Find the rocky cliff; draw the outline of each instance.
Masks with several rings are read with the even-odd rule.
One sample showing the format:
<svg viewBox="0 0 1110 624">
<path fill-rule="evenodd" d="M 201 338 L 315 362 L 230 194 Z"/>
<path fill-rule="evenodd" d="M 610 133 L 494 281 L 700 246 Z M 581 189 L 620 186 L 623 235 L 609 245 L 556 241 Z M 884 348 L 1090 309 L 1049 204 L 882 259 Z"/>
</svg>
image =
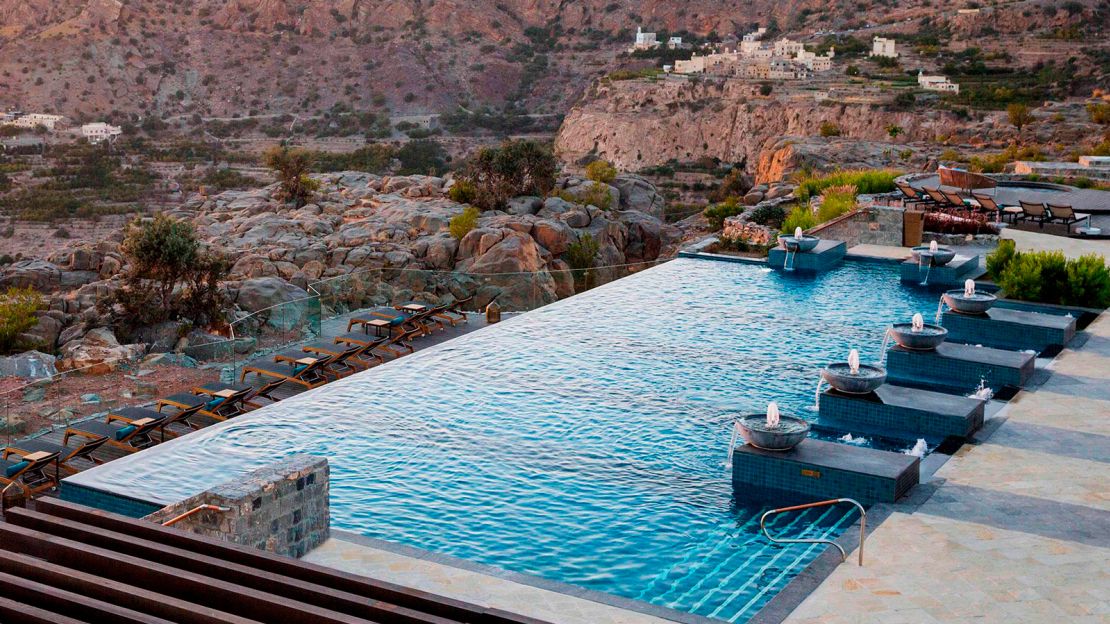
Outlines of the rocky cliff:
<svg viewBox="0 0 1110 624">
<path fill-rule="evenodd" d="M 612 162 L 622 169 L 634 171 L 676 160 L 684 163 L 706 157 L 744 164 L 757 174 L 757 182 L 777 181 L 782 173 L 773 153 L 787 147 L 786 141 L 807 141 L 820 134 L 822 123 L 837 126 L 846 145 L 862 141 L 881 142 L 888 139 L 887 126 L 896 125 L 902 128 L 901 141 L 929 140 L 954 131 L 955 120 L 937 112 L 896 112 L 877 104 L 841 103 L 832 100 L 816 101 L 812 94 L 796 97 L 760 96 L 757 84 L 736 81 L 692 80 L 677 77 L 653 81 L 602 82 L 566 118 L 556 139 L 556 150 L 563 159 L 575 162 L 595 156 Z"/>
</svg>

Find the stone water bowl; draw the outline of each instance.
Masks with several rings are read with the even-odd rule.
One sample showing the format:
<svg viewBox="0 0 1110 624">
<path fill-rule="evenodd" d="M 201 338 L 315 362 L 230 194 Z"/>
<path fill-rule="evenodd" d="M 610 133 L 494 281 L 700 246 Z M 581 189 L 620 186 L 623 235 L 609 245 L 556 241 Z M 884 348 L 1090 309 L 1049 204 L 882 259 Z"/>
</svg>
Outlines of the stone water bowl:
<svg viewBox="0 0 1110 624">
<path fill-rule="evenodd" d="M 741 435 L 747 443 L 757 448 L 770 451 L 786 451 L 795 447 L 806 438 L 810 430 L 810 424 L 803 419 L 784 415 L 780 417 L 778 425 L 772 428 L 767 426 L 766 414 L 751 414 L 739 418 L 737 422 Z"/>
<path fill-rule="evenodd" d="M 783 248 L 789 251 L 798 253 L 809 252 L 816 248 L 820 240 L 817 236 L 804 235 L 800 238 L 792 235 L 781 235 L 778 239 Z"/>
<path fill-rule="evenodd" d="M 964 314 L 983 314 L 993 306 L 997 299 L 995 295 L 983 292 L 976 292 L 969 296 L 961 289 L 947 291 L 942 295 L 944 303 L 953 311 Z"/>
<path fill-rule="evenodd" d="M 946 338 L 949 331 L 940 325 L 925 324 L 922 329 L 916 332 L 912 331 L 912 323 L 894 323 L 890 329 L 890 333 L 895 343 L 902 347 L 913 350 L 935 350 Z"/>
<path fill-rule="evenodd" d="M 954 259 L 956 254 L 955 251 L 945 247 L 940 247 L 935 251 L 931 251 L 929 246 L 918 246 L 911 249 L 914 262 L 923 263 L 928 262 L 933 266 L 942 266 L 946 265 Z"/>
<path fill-rule="evenodd" d="M 822 378 L 837 391 L 850 394 L 868 394 L 876 390 L 886 381 L 887 373 L 883 367 L 865 364 L 860 364 L 857 372 L 853 375 L 850 365 L 846 362 L 829 364 L 821 372 Z"/>
</svg>

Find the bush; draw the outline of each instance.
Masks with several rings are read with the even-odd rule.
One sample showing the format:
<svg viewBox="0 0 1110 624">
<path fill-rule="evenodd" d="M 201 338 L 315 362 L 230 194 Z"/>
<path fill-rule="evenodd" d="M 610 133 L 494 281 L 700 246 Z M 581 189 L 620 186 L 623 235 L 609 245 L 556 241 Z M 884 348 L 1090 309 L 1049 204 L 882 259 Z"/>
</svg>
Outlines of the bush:
<svg viewBox="0 0 1110 624">
<path fill-rule="evenodd" d="M 38 292 L 28 287 L 9 287 L 0 298 L 0 352 L 7 353 L 22 347 L 20 335 L 34 327 L 38 321 L 37 312 L 46 307 L 46 302 Z"/>
<path fill-rule="evenodd" d="M 591 234 L 583 234 L 579 239 L 569 244 L 566 254 L 566 260 L 571 269 L 571 274 L 575 282 L 576 290 L 590 289 L 593 285 L 594 273 L 592 269 L 600 247 L 596 239 Z"/>
<path fill-rule="evenodd" d="M 285 201 L 289 201 L 299 208 L 309 202 L 314 192 L 319 188 L 319 183 L 308 177 L 313 161 L 312 156 L 304 150 L 291 150 L 286 147 L 275 147 L 265 153 L 263 160 L 265 165 L 273 170 L 280 184 L 279 198 Z"/>
<path fill-rule="evenodd" d="M 755 208 L 748 218 L 751 222 L 773 228 L 777 228 L 781 226 L 786 217 L 786 212 L 782 205 L 765 204 Z"/>
<path fill-rule="evenodd" d="M 870 169 L 866 170 L 844 170 L 820 176 L 804 175 L 798 179 L 798 186 L 795 193 L 799 199 L 804 200 L 819 194 L 829 187 L 850 185 L 856 187 L 857 193 L 866 194 L 886 193 L 895 190 L 894 180 L 903 173 L 893 169 Z"/>
<path fill-rule="evenodd" d="M 468 161 L 458 175 L 458 181 L 464 181 L 473 186 L 472 203 L 483 210 L 503 209 L 510 198 L 521 195 L 547 195 L 555 185 L 555 177 L 558 161 L 547 147 L 532 141 L 508 141 L 497 147 L 482 148 Z"/>
<path fill-rule="evenodd" d="M 987 256 L 986 261 L 986 266 L 988 273 L 996 282 L 1004 272 L 1011 262 L 1016 254 L 1016 246 L 1014 241 L 1009 239 L 1001 239 L 996 249 Z"/>
<path fill-rule="evenodd" d="M 468 233 L 476 227 L 479 219 L 480 213 L 476 207 L 469 206 L 461 213 L 451 218 L 449 224 L 449 229 L 450 233 L 455 239 L 460 240 Z"/>
<path fill-rule="evenodd" d="M 592 184 L 588 185 L 585 192 L 579 190 L 574 192 L 566 191 L 562 191 L 557 195 L 565 201 L 572 203 L 594 206 L 603 210 L 608 210 L 611 208 L 612 198 L 609 187 L 599 182 L 595 182 Z"/>
<path fill-rule="evenodd" d="M 982 214 L 973 214 L 966 216 L 957 216 L 936 211 L 931 211 L 924 214 L 924 230 L 933 233 L 964 235 L 993 234 L 998 233 L 989 223 L 988 215 Z"/>
<path fill-rule="evenodd" d="M 792 234 L 796 228 L 801 227 L 803 231 L 808 230 L 816 226 L 818 222 L 812 211 L 807 206 L 797 205 L 786 218 L 782 225 L 782 232 Z"/>
<path fill-rule="evenodd" d="M 597 160 L 586 166 L 586 174 L 587 178 L 593 181 L 608 184 L 614 180 L 618 173 L 615 167 L 606 161 L 602 160 Z"/>
<path fill-rule="evenodd" d="M 739 198 L 746 194 L 752 187 L 752 182 L 742 168 L 735 167 L 723 178 L 719 187 L 710 194 L 710 199 L 717 202 L 724 202 L 731 198 Z"/>
<path fill-rule="evenodd" d="M 728 217 L 741 214 L 745 210 L 744 206 L 739 204 L 735 199 L 731 199 L 722 203 L 710 206 L 705 209 L 704 214 L 712 230 L 716 231 L 722 229 L 724 225 L 724 220 Z"/>
<path fill-rule="evenodd" d="M 456 180 L 448 192 L 449 198 L 454 201 L 460 203 L 468 204 L 473 202 L 476 195 L 476 190 L 474 184 L 465 180 Z"/>
<path fill-rule="evenodd" d="M 1062 302 L 1066 305 L 1071 305 L 1101 308 L 1110 306 L 1110 272 L 1105 265 L 1103 257 L 1093 254 L 1089 254 L 1067 264 L 1067 288 Z"/>
<path fill-rule="evenodd" d="M 996 251 L 991 253 L 987 259 L 988 271 L 1009 298 L 1047 303 L 1100 308 L 1110 307 L 1110 269 L 1106 268 L 1104 257 L 1092 254 L 1084 256 L 1076 260 L 1067 260 L 1061 252 L 1016 252 L 1013 240 L 1003 240 Z"/>
<path fill-rule="evenodd" d="M 820 136 L 825 137 L 835 137 L 841 135 L 841 130 L 837 124 L 827 121 L 821 123 L 819 130 Z"/>
<path fill-rule="evenodd" d="M 1092 103 L 1087 105 L 1087 110 L 1091 121 L 1098 124 L 1105 125 L 1110 124 L 1110 103 L 1102 102 Z"/>
</svg>

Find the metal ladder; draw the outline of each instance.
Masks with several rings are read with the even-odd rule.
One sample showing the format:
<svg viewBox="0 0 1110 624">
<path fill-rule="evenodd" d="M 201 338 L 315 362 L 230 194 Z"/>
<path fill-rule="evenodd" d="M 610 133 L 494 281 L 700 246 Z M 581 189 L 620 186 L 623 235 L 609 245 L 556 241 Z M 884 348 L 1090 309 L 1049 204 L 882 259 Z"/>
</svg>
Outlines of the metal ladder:
<svg viewBox="0 0 1110 624">
<path fill-rule="evenodd" d="M 847 558 L 845 550 L 835 541 L 826 539 L 776 538 L 769 533 L 766 526 L 766 519 L 771 516 L 787 512 L 803 510 L 818 507 L 829 506 L 841 503 L 850 503 L 860 510 L 860 542 L 858 552 L 858 565 L 863 566 L 864 543 L 866 532 L 866 512 L 863 506 L 854 499 L 846 498 L 839 498 L 769 510 L 761 515 L 760 526 L 763 533 L 772 543 L 805 543 L 814 544 L 818 543 L 831 545 L 838 549 L 842 556 L 842 564 Z"/>
</svg>

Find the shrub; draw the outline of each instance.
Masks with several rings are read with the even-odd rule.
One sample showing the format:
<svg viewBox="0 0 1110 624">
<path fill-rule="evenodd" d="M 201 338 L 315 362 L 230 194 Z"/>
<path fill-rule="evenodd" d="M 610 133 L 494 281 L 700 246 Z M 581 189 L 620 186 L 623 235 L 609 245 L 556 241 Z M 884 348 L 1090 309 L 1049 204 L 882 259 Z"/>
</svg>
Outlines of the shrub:
<svg viewBox="0 0 1110 624">
<path fill-rule="evenodd" d="M 1067 264 L 1067 288 L 1062 301 L 1066 305 L 1072 305 L 1102 308 L 1110 306 L 1110 272 L 1107 268 L 1103 257 L 1093 254 L 1089 254 Z"/>
<path fill-rule="evenodd" d="M 752 185 L 751 179 L 746 174 L 743 169 L 736 167 L 731 170 L 722 180 L 720 186 L 710 194 L 710 199 L 717 202 L 722 202 L 726 201 L 730 198 L 737 198 L 741 197 L 751 189 Z"/>
<path fill-rule="evenodd" d="M 844 170 L 819 176 L 807 175 L 800 176 L 798 180 L 798 187 L 795 191 L 796 196 L 802 200 L 806 200 L 813 196 L 817 195 L 829 187 L 850 185 L 856 187 L 857 193 L 866 194 L 886 193 L 895 190 L 894 179 L 901 175 L 900 171 L 893 169 L 868 169 L 864 170 Z"/>
<path fill-rule="evenodd" d="M 1009 122 L 1020 132 L 1025 126 L 1030 124 L 1035 120 L 1028 106 L 1022 103 L 1010 103 L 1007 108 L 1007 114 Z"/>
<path fill-rule="evenodd" d="M 745 207 L 741 205 L 733 198 L 724 202 L 710 206 L 705 209 L 704 214 L 712 230 L 716 231 L 722 229 L 724 225 L 724 220 L 728 217 L 738 215 L 744 212 Z"/>
<path fill-rule="evenodd" d="M 781 226 L 786 217 L 786 212 L 782 205 L 768 204 L 764 204 L 754 209 L 748 218 L 751 222 L 773 228 L 777 228 Z"/>
<path fill-rule="evenodd" d="M 819 130 L 820 136 L 825 137 L 835 137 L 841 135 L 841 130 L 838 125 L 832 122 L 827 121 L 821 123 Z"/>
<path fill-rule="evenodd" d="M 586 174 L 587 178 L 593 181 L 607 184 L 612 182 L 616 177 L 618 172 L 611 164 L 603 160 L 597 160 L 586 166 Z"/>
<path fill-rule="evenodd" d="M 520 195 L 547 195 L 555 185 L 555 175 L 558 162 L 549 149 L 534 141 L 508 141 L 497 147 L 482 148 L 467 162 L 459 173 L 458 180 L 468 182 L 473 188 L 472 203 L 483 210 L 502 209 L 512 197 Z"/>
<path fill-rule="evenodd" d="M 1011 262 L 1016 254 L 1016 246 L 1014 241 L 1010 239 L 1001 239 L 996 249 L 987 256 L 986 261 L 986 267 L 989 275 L 997 281 L 1004 272 Z"/>
<path fill-rule="evenodd" d="M 782 225 L 782 232 L 789 234 L 793 233 L 797 227 L 801 227 L 803 231 L 811 229 L 818 224 L 816 217 L 807 206 L 797 205 L 786 218 Z"/>
<path fill-rule="evenodd" d="M 1110 124 L 1110 103 L 1104 102 L 1100 102 L 1096 103 L 1087 104 L 1087 110 L 1091 121 L 1095 123 L 1105 125 Z"/>
<path fill-rule="evenodd" d="M 292 202 L 298 207 L 303 206 L 309 202 L 313 194 L 318 188 L 320 184 L 308 176 L 313 161 L 311 155 L 303 150 L 291 150 L 286 147 L 276 147 L 266 152 L 263 161 L 265 165 L 273 170 L 280 184 L 279 199 Z"/>
<path fill-rule="evenodd" d="M 474 184 L 465 180 L 456 180 L 448 192 L 449 198 L 454 201 L 460 203 L 468 204 L 473 202 L 476 195 L 476 190 Z"/>
<path fill-rule="evenodd" d="M 593 268 L 596 256 L 600 248 L 599 243 L 591 234 L 583 234 L 579 239 L 569 244 L 565 255 L 567 263 L 571 268 L 571 273 L 576 285 L 576 291 L 593 287 Z"/>
<path fill-rule="evenodd" d="M 449 222 L 449 229 L 450 233 L 455 239 L 460 240 L 465 237 L 467 233 L 474 229 L 477 225 L 480 213 L 475 207 L 469 205 L 463 212 L 452 217 Z"/>
<path fill-rule="evenodd" d="M 28 287 L 10 287 L 0 297 L 0 352 L 9 353 L 16 349 L 21 347 L 20 335 L 27 331 L 38 323 L 37 312 L 46 306 L 45 300 L 37 291 Z"/>
<path fill-rule="evenodd" d="M 574 192 L 568 191 L 562 191 L 557 195 L 562 199 L 569 202 L 586 205 L 591 205 L 604 210 L 608 210 L 611 208 L 612 198 L 609 187 L 599 182 L 595 182 L 587 187 L 585 191 L 578 190 Z"/>
<path fill-rule="evenodd" d="M 1033 301 L 1041 301 L 1041 286 L 1043 282 L 1041 274 L 1041 265 L 1036 254 L 1016 254 L 999 277 L 997 281 L 1000 287 L 1004 289 L 1007 296 L 1015 299 Z"/>
</svg>

